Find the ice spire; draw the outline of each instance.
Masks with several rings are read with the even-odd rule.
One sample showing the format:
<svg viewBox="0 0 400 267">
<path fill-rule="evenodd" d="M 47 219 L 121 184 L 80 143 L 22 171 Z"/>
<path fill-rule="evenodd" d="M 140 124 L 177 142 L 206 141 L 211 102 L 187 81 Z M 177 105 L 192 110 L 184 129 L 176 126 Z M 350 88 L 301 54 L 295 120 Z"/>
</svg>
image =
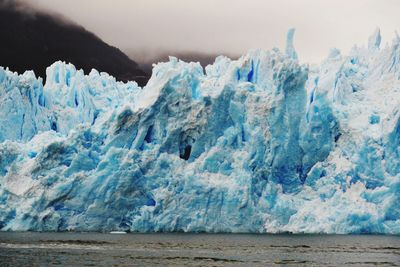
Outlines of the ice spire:
<svg viewBox="0 0 400 267">
<path fill-rule="evenodd" d="M 295 31 L 295 29 L 294 28 L 290 28 L 288 31 L 287 35 L 286 46 L 286 55 L 293 59 L 297 60 L 298 58 L 298 57 L 293 44 L 293 39 Z"/>
<path fill-rule="evenodd" d="M 369 37 L 368 42 L 368 49 L 379 49 L 381 41 L 381 36 L 379 27 L 377 27 L 373 34 Z"/>
<path fill-rule="evenodd" d="M 400 37 L 398 32 L 396 30 L 395 33 L 395 37 L 393 41 L 394 44 L 399 44 L 400 42 Z"/>
</svg>

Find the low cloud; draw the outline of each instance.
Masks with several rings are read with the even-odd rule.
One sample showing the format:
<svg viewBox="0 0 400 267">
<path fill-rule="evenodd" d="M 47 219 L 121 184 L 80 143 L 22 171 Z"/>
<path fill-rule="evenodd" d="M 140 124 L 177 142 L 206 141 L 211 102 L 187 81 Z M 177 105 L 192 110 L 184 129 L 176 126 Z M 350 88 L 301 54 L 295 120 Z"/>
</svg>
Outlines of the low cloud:
<svg viewBox="0 0 400 267">
<path fill-rule="evenodd" d="M 398 11 L 400 7 L 400 1 L 396 0 L 290 0 L 248 0 L 244 1 L 228 0 L 134 0 L 118 0 L 110 1 L 88 0 L 23 0 L 38 8 L 55 11 L 64 15 L 100 36 L 103 40 L 125 51 L 135 51 L 153 56 L 161 51 L 173 51 L 177 54 L 192 50 L 197 53 L 214 54 L 220 53 L 241 54 L 252 48 L 270 49 L 274 47 L 284 49 L 286 30 L 292 27 L 296 27 L 295 44 L 300 60 L 304 62 L 317 62 L 326 56 L 331 48 L 335 46 L 347 53 L 354 44 L 365 45 L 369 35 L 377 26 L 381 27 L 384 41 L 390 41 L 400 22 Z"/>
</svg>

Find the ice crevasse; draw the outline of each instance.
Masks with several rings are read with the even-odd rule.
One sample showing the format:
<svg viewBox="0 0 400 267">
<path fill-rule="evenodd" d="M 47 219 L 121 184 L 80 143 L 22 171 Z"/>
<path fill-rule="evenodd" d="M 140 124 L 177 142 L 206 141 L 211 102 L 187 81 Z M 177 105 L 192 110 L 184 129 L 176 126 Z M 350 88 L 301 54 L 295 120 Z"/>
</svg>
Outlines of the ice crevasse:
<svg viewBox="0 0 400 267">
<path fill-rule="evenodd" d="M 183 231 L 204 232 L 385 233 L 400 234 L 400 38 L 396 37 L 386 48 L 380 48 L 381 37 L 378 29 L 369 39 L 368 46 L 354 47 L 347 57 L 335 48 L 320 65 L 311 67 L 299 63 L 293 44 L 294 31 L 290 30 L 286 52 L 253 50 L 235 61 L 220 55 L 214 63 L 203 68 L 199 63 L 187 63 L 171 57 L 169 62 L 154 65 L 152 77 L 143 89 L 134 82 L 122 83 L 107 74 L 93 70 L 87 75 L 70 64 L 57 62 L 48 68 L 45 84 L 30 71 L 20 75 L 0 67 L 0 230 L 69 231 Z"/>
</svg>

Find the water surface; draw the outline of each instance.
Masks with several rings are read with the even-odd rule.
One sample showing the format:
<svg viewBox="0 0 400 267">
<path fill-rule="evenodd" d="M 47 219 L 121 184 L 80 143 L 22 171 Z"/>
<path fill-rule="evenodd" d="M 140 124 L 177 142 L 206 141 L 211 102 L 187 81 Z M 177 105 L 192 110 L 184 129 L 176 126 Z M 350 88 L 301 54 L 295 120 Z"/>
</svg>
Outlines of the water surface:
<svg viewBox="0 0 400 267">
<path fill-rule="evenodd" d="M 123 235 L 113 234 L 87 233 L 16 233 L 0 232 L 0 266 L 400 266 L 400 236 L 358 235 L 275 235 L 229 234 L 127 234 Z"/>
</svg>

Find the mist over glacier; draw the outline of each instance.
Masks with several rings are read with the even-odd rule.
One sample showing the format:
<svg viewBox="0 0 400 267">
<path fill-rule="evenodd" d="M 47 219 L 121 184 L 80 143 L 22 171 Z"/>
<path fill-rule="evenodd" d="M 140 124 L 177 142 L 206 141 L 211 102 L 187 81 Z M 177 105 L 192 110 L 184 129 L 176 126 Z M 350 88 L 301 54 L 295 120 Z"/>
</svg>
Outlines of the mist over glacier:
<svg viewBox="0 0 400 267">
<path fill-rule="evenodd" d="M 151 79 L 143 89 L 134 82 L 122 83 L 107 74 L 92 70 L 88 76 L 70 64 L 57 62 L 48 68 L 45 86 L 30 70 L 20 75 L 0 67 L 0 230 L 73 231 L 159 231 L 357 233 L 400 233 L 400 76 L 400 38 L 396 37 L 390 45 L 380 49 L 381 36 L 378 28 L 370 38 L 367 47 L 354 47 L 348 56 L 334 48 L 318 68 L 300 64 L 293 44 L 294 30 L 289 31 L 286 52 L 253 50 L 236 60 L 221 56 L 203 69 L 198 63 L 187 63 L 174 58 L 154 66 Z"/>
</svg>

